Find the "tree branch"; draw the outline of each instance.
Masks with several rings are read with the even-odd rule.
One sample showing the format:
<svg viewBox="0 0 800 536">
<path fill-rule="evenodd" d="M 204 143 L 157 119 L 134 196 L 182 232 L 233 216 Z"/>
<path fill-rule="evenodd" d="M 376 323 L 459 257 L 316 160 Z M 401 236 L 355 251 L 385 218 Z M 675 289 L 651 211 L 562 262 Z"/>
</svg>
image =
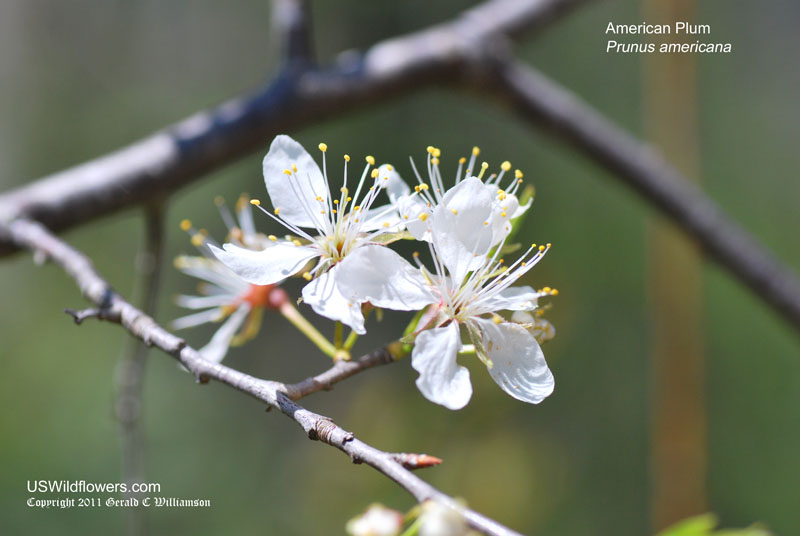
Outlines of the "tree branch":
<svg viewBox="0 0 800 536">
<path fill-rule="evenodd" d="M 75 281 L 84 296 L 101 311 L 99 318 L 120 324 L 133 335 L 149 346 L 155 346 L 175 358 L 202 384 L 212 379 L 236 389 L 280 411 L 295 421 L 312 440 L 317 440 L 335 447 L 349 455 L 352 461 L 369 465 L 396 482 L 418 501 L 436 500 L 461 511 L 470 526 L 484 534 L 510 536 L 518 533 L 474 511 L 464 508 L 451 497 L 441 492 L 412 473 L 403 464 L 403 455 L 381 451 L 357 439 L 354 434 L 339 427 L 329 418 L 307 410 L 288 397 L 286 385 L 274 381 L 259 379 L 223 365 L 204 360 L 196 350 L 160 326 L 150 317 L 113 291 L 110 286 L 95 270 L 87 257 L 58 238 L 37 222 L 21 219 L 9 223 L 8 233 L 17 246 L 40 252 L 64 269 Z M 320 375 L 331 381 L 338 381 L 368 367 L 355 364 L 357 370 L 340 368 L 335 372 L 329 371 Z M 380 360 L 369 356 L 363 357 L 363 363 L 379 364 Z"/>
<path fill-rule="evenodd" d="M 115 413 L 118 422 L 121 448 L 121 470 L 123 481 L 127 483 L 130 491 L 130 484 L 145 481 L 145 437 L 142 418 L 144 375 L 148 348 L 142 341 L 131 338 L 124 347 L 116 370 L 115 387 L 116 392 Z M 137 258 L 137 268 L 140 276 L 137 282 L 142 312 L 153 316 L 157 303 L 163 256 L 163 231 L 164 209 L 162 201 L 155 201 L 147 206 L 144 214 L 145 224 L 144 242 Z M 135 507 L 127 510 L 127 533 L 133 535 L 146 534 L 146 510 L 142 507 Z M 130 496 L 136 495 L 129 491 Z"/>
<path fill-rule="evenodd" d="M 540 73 L 522 63 L 500 61 L 492 90 L 508 101 L 515 110 L 532 123 L 543 127 L 560 139 L 573 146 L 634 190 L 666 215 L 690 237 L 698 241 L 708 256 L 730 272 L 775 310 L 796 329 L 800 331 L 800 286 L 796 274 L 782 264 L 751 235 L 728 217 L 696 186 L 682 176 L 647 144 L 636 139 L 589 106 L 572 93 L 554 83 Z"/>
<path fill-rule="evenodd" d="M 463 75 L 463 67 L 473 64 L 489 37 L 507 31 L 518 35 L 524 26 L 534 31 L 578 1 L 570 0 L 491 0 L 466 12 L 454 20 L 408 35 L 379 42 L 363 54 L 346 54 L 339 63 L 327 70 L 286 68 L 266 87 L 251 94 L 230 100 L 211 110 L 203 111 L 119 150 L 0 195 L 0 256 L 12 253 L 17 248 L 3 233 L 3 224 L 18 218 L 35 219 L 55 231 L 60 231 L 143 202 L 179 188 L 209 172 L 263 147 L 265 142 L 277 134 L 318 122 L 322 119 L 430 86 L 453 82 Z M 287 47 L 292 55 L 302 48 L 298 45 Z M 293 23 L 294 36 L 302 25 Z M 285 0 L 295 7 L 296 0 Z"/>
</svg>

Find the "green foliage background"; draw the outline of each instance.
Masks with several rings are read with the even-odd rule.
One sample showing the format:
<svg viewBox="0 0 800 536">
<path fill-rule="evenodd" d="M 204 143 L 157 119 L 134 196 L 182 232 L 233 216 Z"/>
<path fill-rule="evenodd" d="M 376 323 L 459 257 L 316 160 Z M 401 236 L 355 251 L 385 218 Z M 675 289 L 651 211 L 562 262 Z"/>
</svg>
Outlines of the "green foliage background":
<svg viewBox="0 0 800 536">
<path fill-rule="evenodd" d="M 525 533 L 571 535 L 648 533 L 649 335 L 650 304 L 646 284 L 646 223 L 655 218 L 648 206 L 587 160 L 525 124 L 497 104 L 444 88 L 429 89 L 291 134 L 308 147 L 327 141 L 331 154 L 374 155 L 409 176 L 408 154 L 421 159 L 429 143 L 442 148 L 445 165 L 478 144 L 491 164 L 508 159 L 537 185 L 537 200 L 520 237 L 556 246 L 526 282 L 560 288 L 551 316 L 559 335 L 544 348 L 557 382 L 555 394 L 538 407 L 523 405 L 502 394 L 477 362 L 471 365 L 475 393 L 468 408 L 454 413 L 426 402 L 414 387 L 415 374 L 407 361 L 360 375 L 331 392 L 313 395 L 305 403 L 381 449 L 431 452 L 446 461 L 423 475 L 442 490 L 465 497 L 471 506 Z M 268 28 L 269 3 L 264 0 L 158 2 L 10 0 L 0 6 L 0 186 L 3 190 L 112 150 L 162 126 L 263 82 L 276 70 L 278 56 Z M 337 451 L 308 441 L 289 420 L 220 385 L 198 386 L 169 359 L 153 351 L 148 368 L 145 398 L 149 475 L 168 496 L 210 498 L 214 507 L 204 510 L 163 509 L 152 512 L 153 533 L 305 534 L 342 532 L 345 521 L 374 500 L 404 510 L 412 501 L 403 491 L 367 467 L 353 465 Z M 28 254 L 0 261 L 0 353 L 4 370 L 0 378 L 0 456 L 5 462 L 0 488 L 2 533 L 117 533 L 123 528 L 121 510 L 35 510 L 25 507 L 28 479 L 119 481 L 119 445 L 112 413 L 112 374 L 126 334 L 117 327 L 89 321 L 78 329 L 61 311 L 84 303 L 70 280 L 55 266 L 34 267 Z M 800 71 L 789 56 L 800 44 L 794 27 L 800 8 L 789 0 L 750 5 L 710 0 L 699 2 L 698 21 L 712 25 L 710 40 L 734 43 L 733 54 L 698 57 L 703 189 L 790 265 L 800 266 L 800 162 L 798 158 Z M 726 526 L 745 526 L 758 519 L 780 534 L 798 533 L 797 484 L 800 479 L 800 342 L 784 323 L 715 266 L 703 270 L 708 370 L 710 507 Z M 605 24 L 642 21 L 636 1 L 592 3 L 519 47 L 518 54 L 634 133 L 641 132 L 641 55 L 606 55 Z M 333 60 L 333 51 L 364 47 L 375 40 L 449 18 L 467 3 L 454 1 L 314 2 L 315 46 L 323 63 Z M 232 202 L 241 191 L 264 197 L 258 153 L 178 192 L 169 208 L 168 256 L 192 251 L 177 222 L 188 217 L 219 236 L 223 229 L 211 200 L 220 193 Z M 253 344 L 230 352 L 228 364 L 259 376 L 294 381 L 325 368 L 326 360 L 275 316 Z M 85 251 L 118 290 L 130 296 L 135 254 L 142 232 L 140 213 L 131 210 L 64 234 L 71 243 Z M 157 318 L 165 322 L 181 313 L 171 302 L 172 294 L 192 291 L 194 283 L 167 267 Z M 388 314 L 355 348 L 368 351 L 402 329 L 404 316 Z M 188 332 L 189 341 L 200 346 L 211 335 L 211 329 Z M 274 229 L 263 217 L 261 229 Z"/>
</svg>

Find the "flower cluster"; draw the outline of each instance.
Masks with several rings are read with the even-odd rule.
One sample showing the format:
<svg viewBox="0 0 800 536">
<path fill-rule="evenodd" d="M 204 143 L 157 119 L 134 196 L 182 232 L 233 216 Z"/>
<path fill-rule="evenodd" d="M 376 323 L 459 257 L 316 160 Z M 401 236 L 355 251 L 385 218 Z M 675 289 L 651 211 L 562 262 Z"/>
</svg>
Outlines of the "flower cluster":
<svg viewBox="0 0 800 536">
<path fill-rule="evenodd" d="M 530 208 L 530 200 L 522 204 L 517 196 L 523 174 L 504 161 L 498 173 L 489 173 L 485 162 L 476 169 L 479 148 L 474 148 L 470 159 L 460 158 L 453 186 L 447 187 L 440 169 L 440 149 L 428 147 L 424 179 L 411 161 L 417 184 L 411 188 L 390 164 L 378 166 L 370 155 L 355 184 L 348 184 L 349 155 L 344 155 L 342 186 L 332 190 L 328 173 L 327 146 L 321 143 L 322 167 L 294 140 L 284 135 L 275 138 L 263 163 L 264 178 L 272 209 L 265 208 L 257 199 L 250 202 L 287 229 L 283 237 L 271 235 L 256 245 L 233 239 L 221 247 L 208 243 L 207 248 L 225 267 L 254 288 L 267 288 L 297 274 L 307 280 L 301 299 L 318 314 L 349 326 L 355 335 L 365 333 L 365 307 L 420 312 L 403 343 L 413 343 L 412 366 L 420 374 L 416 385 L 427 399 L 451 409 L 463 408 L 473 394 L 468 369 L 458 364 L 458 355 L 473 353 L 484 363 L 493 379 L 510 396 L 529 403 L 539 403 L 553 391 L 554 381 L 539 344 L 555 335 L 552 326 L 541 317 L 538 299 L 558 292 L 548 287 L 537 290 L 515 284 L 549 252 L 550 244 L 532 245 L 512 263 L 505 260 L 503 254 L 514 249 L 508 242 L 514 234 L 515 221 Z M 425 263 L 416 252 L 411 262 L 387 246 L 401 239 L 417 240 L 430 256 Z M 385 202 L 377 201 L 385 191 Z"/>
</svg>

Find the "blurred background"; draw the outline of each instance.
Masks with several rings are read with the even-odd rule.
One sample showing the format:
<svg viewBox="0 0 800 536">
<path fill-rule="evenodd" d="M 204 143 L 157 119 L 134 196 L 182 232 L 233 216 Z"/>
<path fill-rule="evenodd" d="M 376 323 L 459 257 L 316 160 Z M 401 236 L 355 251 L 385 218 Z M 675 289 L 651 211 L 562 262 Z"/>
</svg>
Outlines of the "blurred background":
<svg viewBox="0 0 800 536">
<path fill-rule="evenodd" d="M 554 243 L 553 251 L 526 277 L 528 285 L 559 287 L 550 317 L 559 334 L 543 348 L 556 378 L 556 392 L 538 407 L 507 398 L 477 362 L 470 364 L 475 392 L 468 408 L 455 413 L 425 401 L 416 389 L 409 360 L 367 372 L 303 402 L 380 449 L 431 453 L 446 461 L 421 475 L 445 492 L 466 498 L 470 506 L 524 533 L 564 535 L 648 535 L 665 520 L 681 486 L 663 492 L 663 473 L 669 471 L 672 433 L 655 417 L 665 400 L 689 400 L 687 442 L 697 478 L 687 477 L 687 513 L 716 512 L 727 527 L 761 521 L 778 534 L 800 534 L 797 500 L 800 467 L 800 338 L 781 320 L 716 266 L 695 263 L 691 254 L 658 257 L 662 247 L 691 252 L 684 241 L 673 242 L 649 207 L 586 159 L 524 123 L 496 103 L 444 89 L 429 89 L 291 134 L 308 148 L 327 141 L 331 155 L 376 156 L 410 177 L 408 155 L 421 159 L 428 144 L 442 148 L 445 167 L 477 144 L 494 168 L 507 158 L 537 185 L 536 201 L 521 233 L 523 240 Z M 0 189 L 5 190 L 117 148 L 174 121 L 267 81 L 277 67 L 278 53 L 269 31 L 270 5 L 266 0 L 141 2 L 109 1 L 3 0 L 0 6 Z M 796 150 L 800 136 L 800 70 L 791 56 L 800 44 L 796 29 L 800 6 L 789 0 L 732 6 L 723 0 L 697 2 L 694 20 L 712 26 L 707 42 L 732 42 L 732 54 L 695 56 L 675 68 L 689 76 L 659 79 L 657 60 L 637 54 L 605 54 L 607 23 L 640 23 L 653 7 L 631 0 L 592 2 L 518 47 L 517 54 L 637 135 L 653 139 L 730 214 L 791 266 L 800 267 L 800 159 Z M 404 511 L 413 500 L 389 480 L 365 466 L 354 466 L 339 451 L 308 441 L 292 422 L 222 385 L 199 386 L 162 353 L 150 353 L 144 399 L 148 480 L 161 483 L 163 495 L 211 499 L 211 509 L 153 509 L 149 523 L 153 533 L 342 534 L 345 522 L 375 500 Z M 34 268 L 29 253 L 0 260 L 0 352 L 5 370 L 0 377 L 0 457 L 6 461 L 0 493 L 2 533 L 116 533 L 124 529 L 121 509 L 34 510 L 25 506 L 27 479 L 120 481 L 119 440 L 112 410 L 114 369 L 127 334 L 117 327 L 90 321 L 77 328 L 61 309 L 85 306 L 72 281 L 54 266 Z M 171 302 L 174 293 L 192 293 L 196 283 L 170 267 L 173 256 L 194 251 L 177 222 L 187 217 L 220 239 L 225 231 L 212 199 L 221 194 L 232 204 L 241 191 L 264 198 L 260 161 L 271 140 L 264 140 L 264 150 L 209 176 L 174 195 L 169 208 L 163 290 L 155 317 L 164 323 L 184 313 Z M 336 52 L 448 19 L 473 1 L 348 2 L 313 2 L 315 47 L 321 63 L 332 61 Z M 296 381 L 326 368 L 328 360 L 275 314 L 251 344 L 231 351 L 225 363 L 260 377 Z M 65 239 L 91 256 L 100 272 L 124 295 L 132 293 L 135 255 L 144 231 L 140 210 L 132 210 L 65 233 Z M 664 382 L 659 370 L 684 346 L 670 346 L 673 333 L 688 333 L 696 386 Z M 367 352 L 396 335 L 408 317 L 388 313 L 381 324 L 372 321 L 354 353 Z M 191 345 L 203 346 L 214 330 L 209 326 L 184 333 Z M 274 232 L 273 222 L 259 218 L 260 230 Z M 664 124 L 668 117 L 681 117 L 676 128 Z"/>
</svg>

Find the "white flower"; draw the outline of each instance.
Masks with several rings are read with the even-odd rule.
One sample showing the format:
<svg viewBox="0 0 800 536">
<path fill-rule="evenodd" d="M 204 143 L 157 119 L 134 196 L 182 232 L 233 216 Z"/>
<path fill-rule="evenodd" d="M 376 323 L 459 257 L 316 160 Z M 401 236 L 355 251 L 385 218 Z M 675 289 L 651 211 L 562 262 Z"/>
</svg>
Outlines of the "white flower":
<svg viewBox="0 0 800 536">
<path fill-rule="evenodd" d="M 297 239 L 279 240 L 273 236 L 274 245 L 266 250 L 254 251 L 231 244 L 225 244 L 223 249 L 211 247 L 214 254 L 233 271 L 250 283 L 261 285 L 276 283 L 302 270 L 311 260 L 316 260 L 316 266 L 302 274 L 309 282 L 302 291 L 303 300 L 319 314 L 344 323 L 360 334 L 365 333 L 361 304 L 341 294 L 338 283 L 343 276 L 340 262 L 361 248 L 378 243 L 382 234 L 400 229 L 400 219 L 392 205 L 372 209 L 379 193 L 396 174 L 390 165 L 374 168 L 375 160 L 370 155 L 352 197 L 347 184 L 347 164 L 351 158 L 345 154 L 344 183 L 337 198 L 331 195 L 325 160 L 326 144 L 319 144 L 323 155 L 322 171 L 300 144 L 288 136 L 280 135 L 275 138 L 263 162 L 264 180 L 275 211 L 261 210 L 286 227 Z M 371 263 L 373 254 L 380 255 L 378 247 L 366 247 L 362 254 L 363 262 Z M 384 270 L 393 271 L 395 265 L 385 265 Z M 385 263 L 394 259 L 380 258 Z"/>
<path fill-rule="evenodd" d="M 365 512 L 349 521 L 345 527 L 349 535 L 356 536 L 396 536 L 400 531 L 402 527 L 404 518 L 403 514 L 397 511 L 376 503 L 370 506 Z"/>
<path fill-rule="evenodd" d="M 419 536 L 465 536 L 471 533 L 463 514 L 455 508 L 433 500 L 429 500 L 422 504 L 422 512 L 419 518 Z"/>
<path fill-rule="evenodd" d="M 539 403 L 553 391 L 554 381 L 537 341 L 522 325 L 502 320 L 497 311 L 534 310 L 540 296 L 558 293 L 548 288 L 537 291 L 530 287 L 511 287 L 514 283 L 542 258 L 551 246 L 532 246 L 516 261 L 508 266 L 499 258 L 505 239 L 495 246 L 492 226 L 488 223 L 494 210 L 492 197 L 479 178 L 469 177 L 444 194 L 432 213 L 430 251 L 436 268 L 432 274 L 421 265 L 417 271 L 408 263 L 387 277 L 377 277 L 358 252 L 343 262 L 342 267 L 347 273 L 340 286 L 345 294 L 358 301 L 368 301 L 378 307 L 406 309 L 410 304 L 428 303 L 438 306 L 438 313 L 430 323 L 433 327 L 418 334 L 412 355 L 412 365 L 420 374 L 416 384 L 426 398 L 451 409 L 459 409 L 466 405 L 472 393 L 468 369 L 457 364 L 457 355 L 462 348 L 461 326 L 465 327 L 478 355 L 487 366 L 492 377 L 499 386 L 513 397 L 529 403 Z M 386 249 L 383 256 L 395 255 L 401 261 L 400 257 Z M 395 258 L 393 265 L 401 265 Z"/>
<path fill-rule="evenodd" d="M 423 180 L 412 159 L 411 164 L 418 183 L 414 188 L 414 194 L 396 172 L 388 179 L 387 192 L 395 205 L 402 220 L 407 220 L 406 228 L 418 240 L 431 241 L 432 217 L 435 213 L 435 209 L 443 200 L 447 190 L 439 167 L 441 150 L 429 145 L 426 160 L 428 181 Z M 492 212 L 487 220 L 493 231 L 491 240 L 493 245 L 499 243 L 511 230 L 511 221 L 522 215 L 531 205 L 533 199 L 529 199 L 525 205 L 521 206 L 516 194 L 522 182 L 523 173 L 518 169 L 514 171 L 514 176 L 504 190 L 501 186 L 506 173 L 512 169 L 510 162 L 504 161 L 498 174 L 490 174 L 483 186 L 492 198 Z M 476 159 L 480 152 L 479 147 L 473 147 L 472 154 L 468 163 L 466 158 L 460 158 L 454 185 L 462 183 L 462 171 L 464 179 L 475 177 L 482 180 L 489 166 L 486 162 L 482 162 L 480 172 L 474 175 Z"/>
<path fill-rule="evenodd" d="M 182 220 L 181 227 L 191 234 L 193 243 L 204 256 L 181 256 L 175 259 L 175 266 L 183 272 L 204 281 L 199 288 L 200 296 L 181 295 L 176 297 L 176 303 L 183 307 L 202 311 L 173 320 L 172 325 L 177 330 L 208 323 L 225 321 L 215 333 L 209 343 L 198 351 L 207 360 L 219 362 L 225 357 L 229 347 L 249 340 L 257 334 L 264 308 L 278 308 L 287 298 L 286 293 L 274 285 L 253 285 L 243 280 L 214 257 L 208 249 L 213 243 L 204 230 L 195 230 L 188 220 Z M 257 233 L 254 228 L 248 200 L 242 197 L 237 204 L 238 223 L 224 205 L 224 201 L 219 198 L 215 200 L 228 227 L 230 240 L 245 247 L 261 249 L 272 244 L 266 237 Z"/>
</svg>

